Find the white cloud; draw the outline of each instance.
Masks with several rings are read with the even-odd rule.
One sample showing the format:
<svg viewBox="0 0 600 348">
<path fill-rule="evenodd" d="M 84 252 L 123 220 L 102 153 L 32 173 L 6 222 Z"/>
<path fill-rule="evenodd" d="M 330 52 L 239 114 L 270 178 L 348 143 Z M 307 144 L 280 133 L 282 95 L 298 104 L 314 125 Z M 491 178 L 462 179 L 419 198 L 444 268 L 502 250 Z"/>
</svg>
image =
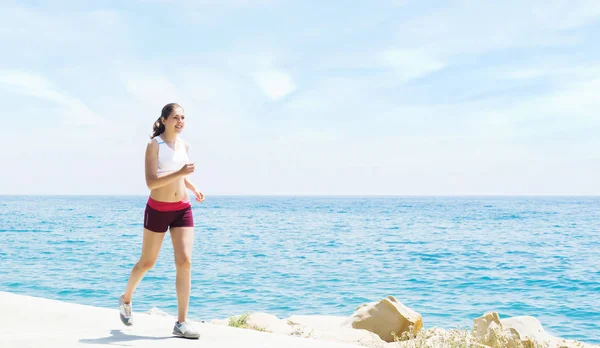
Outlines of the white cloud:
<svg viewBox="0 0 600 348">
<path fill-rule="evenodd" d="M 435 57 L 422 50 L 410 49 L 391 49 L 381 53 L 380 58 L 383 64 L 393 68 L 402 80 L 409 80 L 423 77 L 444 68 L 445 64 Z"/>
<path fill-rule="evenodd" d="M 290 94 L 295 91 L 296 87 L 290 76 L 283 72 L 275 70 L 267 70 L 254 73 L 254 79 L 256 83 L 268 97 L 274 100 L 280 99 Z"/>
<path fill-rule="evenodd" d="M 277 66 L 277 58 L 271 54 L 241 54 L 230 57 L 229 64 L 231 68 L 252 79 L 253 81 L 267 97 L 273 100 L 278 100 L 287 96 L 296 91 L 296 86 L 290 73 L 282 69 Z"/>
<path fill-rule="evenodd" d="M 449 2 L 435 10 L 428 11 L 423 15 L 399 22 L 396 28 L 399 43 L 413 47 L 420 47 L 446 58 L 463 54 L 479 54 L 509 48 L 528 48 L 572 45 L 582 42 L 581 33 L 574 30 L 595 22 L 600 16 L 600 4 L 593 0 L 566 1 L 562 0 L 537 0 L 524 2 L 517 0 L 510 0 L 498 2 L 458 0 Z"/>
<path fill-rule="evenodd" d="M 49 80 L 40 75 L 26 72 L 14 71 L 5 71 L 0 73 L 0 84 L 8 87 L 10 91 L 23 95 L 27 95 L 46 100 L 54 103 L 60 106 L 64 109 L 62 113 L 63 117 L 63 123 L 73 125 L 97 125 L 105 122 L 105 120 L 88 108 L 84 102 L 63 92 Z"/>
<path fill-rule="evenodd" d="M 91 10 L 84 11 L 72 8 L 72 4 L 67 6 L 69 11 L 52 10 L 51 6 L 56 4 L 52 3 L 47 5 L 50 8 L 45 8 L 41 3 L 36 6 L 12 5 L 0 4 L 0 20 L 3 24 L 0 30 L 0 38 L 8 42 L 21 41 L 20 50 L 25 49 L 34 50 L 21 42 L 26 39 L 29 44 L 34 43 L 45 48 L 56 50 L 70 44 L 80 44 L 83 40 L 95 44 L 86 46 L 90 49 L 102 45 L 113 44 L 120 41 L 125 34 L 126 25 L 122 20 L 122 14 L 114 10 Z"/>
<path fill-rule="evenodd" d="M 600 89 L 600 77 L 595 79 L 566 86 L 563 90 L 559 91 L 539 100 L 535 100 L 531 103 L 536 105 L 542 114 L 545 112 L 562 115 L 570 120 L 585 119 L 596 121 L 596 124 L 600 125 L 600 98 L 598 98 L 598 92 Z"/>
<path fill-rule="evenodd" d="M 540 78 L 551 78 L 559 80 L 563 83 L 573 80 L 587 80 L 600 76 L 600 64 L 593 64 L 575 65 L 568 61 L 558 61 L 536 64 L 527 64 L 520 66 L 513 66 L 498 68 L 494 68 L 490 69 L 489 76 L 497 79 L 506 80 L 528 80 Z"/>
<path fill-rule="evenodd" d="M 531 137 L 534 142 L 537 137 L 544 137 L 546 134 L 560 132 L 564 135 L 574 131 L 580 131 L 594 127 L 600 129 L 600 102 L 596 93 L 600 88 L 600 78 L 595 78 L 566 84 L 559 89 L 512 104 L 504 105 L 498 105 L 493 109 L 483 110 L 478 122 L 493 132 L 510 131 L 513 136 L 524 137 Z"/>
<path fill-rule="evenodd" d="M 174 101 L 179 99 L 178 92 L 174 84 L 165 77 L 148 75 L 139 75 L 141 76 L 129 77 L 125 77 L 124 80 L 127 90 L 134 96 L 143 102 L 158 105 L 167 103 L 166 100 Z"/>
<path fill-rule="evenodd" d="M 244 8 L 262 6 L 272 4 L 279 2 L 279 0 L 136 0 L 139 2 L 145 4 L 163 4 L 185 6 L 192 8 L 204 7 L 221 8 Z"/>
<path fill-rule="evenodd" d="M 595 58 L 584 46 L 562 47 L 588 41 L 593 32 L 581 29 L 597 20 L 599 3 L 576 1 L 493 2 L 455 1 L 432 7 L 416 0 L 395 11 L 378 11 L 375 4 L 366 13 L 356 8 L 325 5 L 316 20 L 292 20 L 284 33 L 260 17 L 247 16 L 234 8 L 267 5 L 269 1 L 162 1 L 166 6 L 146 6 L 143 18 L 121 5 L 113 11 L 82 11 L 87 5 L 81 4 L 73 11 L 60 11 L 65 5 L 32 6 L 12 12 L 0 9 L 0 17 L 7 25 L 0 33 L 11 54 L 0 77 L 0 86 L 6 102 L 17 93 L 33 101 L 19 112 L 32 119 L 48 106 L 67 116 L 64 123 L 34 124 L 37 130 L 24 127 L 9 135 L 13 139 L 26 139 L 31 145 L 21 154 L 2 154 L 34 176 L 7 174 L 13 190 L 50 193 L 143 193 L 143 150 L 153 122 L 166 102 L 180 102 L 186 110 L 188 125 L 182 136 L 189 141 L 198 167 L 197 182 L 210 193 L 296 194 L 364 194 L 599 193 L 600 189 L 592 174 L 599 164 L 589 162 L 599 145 L 595 131 L 600 129 L 596 92 L 600 87 L 598 67 L 577 65 L 569 60 L 581 57 L 582 64 Z M 147 30 L 147 22 L 166 20 L 164 8 L 185 19 L 177 22 L 177 37 L 164 37 Z M 119 127 L 105 126 L 77 130 L 64 124 L 99 113 L 110 116 Z M 89 188 L 63 165 L 77 157 L 85 167 L 78 176 L 98 178 L 98 187 Z M 285 22 L 291 8 L 273 7 L 271 15 Z M 590 177 L 569 183 L 570 175 L 577 171 Z M 173 41 L 199 42 L 203 45 L 160 44 Z M 49 145 L 43 140 L 49 133 L 61 140 Z M 428 76 L 436 77 L 415 83 L 398 83 Z M 40 163 L 55 174 L 42 176 Z M 547 51 L 535 50 L 550 47 L 555 59 L 549 61 Z M 23 66 L 32 66 L 36 73 L 22 73 Z M 310 12 L 310 6 L 295 5 L 294 9 Z M 105 172 L 116 166 L 124 170 Z M 139 42 L 156 42 L 151 47 Z M 294 18 L 305 18 L 304 11 Z"/>
<path fill-rule="evenodd" d="M 516 80 L 525 80 L 537 78 L 542 77 L 548 73 L 541 69 L 531 68 L 527 69 L 508 71 L 497 75 L 497 78 L 503 79 Z"/>
<path fill-rule="evenodd" d="M 595 22 L 600 16 L 600 2 L 593 0 L 556 0 L 552 1 L 543 1 L 538 2 L 532 13 L 536 23 L 542 23 L 543 26 L 561 29 L 574 29 L 582 27 Z"/>
</svg>

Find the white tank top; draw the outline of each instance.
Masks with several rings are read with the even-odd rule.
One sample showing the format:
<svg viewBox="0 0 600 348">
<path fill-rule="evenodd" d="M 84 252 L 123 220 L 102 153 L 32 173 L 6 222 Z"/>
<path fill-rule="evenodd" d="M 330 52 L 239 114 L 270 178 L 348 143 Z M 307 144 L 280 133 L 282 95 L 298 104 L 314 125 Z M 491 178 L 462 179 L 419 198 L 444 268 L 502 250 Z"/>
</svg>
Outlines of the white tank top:
<svg viewBox="0 0 600 348">
<path fill-rule="evenodd" d="M 159 175 L 179 170 L 187 163 L 189 163 L 189 159 L 187 153 L 185 144 L 182 140 L 178 138 L 175 144 L 176 150 L 174 150 L 164 142 L 160 136 L 154 138 L 157 142 L 159 146 L 158 157 L 158 167 L 157 174 Z M 177 144 L 179 146 L 177 149 Z"/>
</svg>

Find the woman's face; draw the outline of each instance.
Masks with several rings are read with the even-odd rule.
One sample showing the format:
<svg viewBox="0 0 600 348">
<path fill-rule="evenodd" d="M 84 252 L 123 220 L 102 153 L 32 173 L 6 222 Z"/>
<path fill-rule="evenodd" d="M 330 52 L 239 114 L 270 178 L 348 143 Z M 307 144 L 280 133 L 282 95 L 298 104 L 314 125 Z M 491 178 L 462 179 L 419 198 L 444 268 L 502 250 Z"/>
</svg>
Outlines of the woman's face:
<svg viewBox="0 0 600 348">
<path fill-rule="evenodd" d="M 180 134 L 183 129 L 185 125 L 185 117 L 183 109 L 179 107 L 175 107 L 167 119 L 163 119 L 163 123 L 165 126 L 165 132 L 174 133 Z"/>
</svg>

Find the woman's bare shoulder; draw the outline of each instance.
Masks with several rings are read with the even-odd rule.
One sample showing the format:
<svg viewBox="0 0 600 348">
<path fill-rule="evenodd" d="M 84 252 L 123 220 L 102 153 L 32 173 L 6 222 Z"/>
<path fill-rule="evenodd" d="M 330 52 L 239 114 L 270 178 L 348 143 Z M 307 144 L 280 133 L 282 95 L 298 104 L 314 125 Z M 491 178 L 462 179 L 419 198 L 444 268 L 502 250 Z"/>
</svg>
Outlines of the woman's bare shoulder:
<svg viewBox="0 0 600 348">
<path fill-rule="evenodd" d="M 159 137 L 155 137 L 148 140 L 147 145 L 147 149 L 149 149 L 153 150 L 158 149 L 158 140 L 160 139 Z"/>
<path fill-rule="evenodd" d="M 185 140 L 181 138 L 178 139 L 183 143 L 186 149 L 186 151 L 189 151 L 190 147 L 190 144 Z"/>
</svg>

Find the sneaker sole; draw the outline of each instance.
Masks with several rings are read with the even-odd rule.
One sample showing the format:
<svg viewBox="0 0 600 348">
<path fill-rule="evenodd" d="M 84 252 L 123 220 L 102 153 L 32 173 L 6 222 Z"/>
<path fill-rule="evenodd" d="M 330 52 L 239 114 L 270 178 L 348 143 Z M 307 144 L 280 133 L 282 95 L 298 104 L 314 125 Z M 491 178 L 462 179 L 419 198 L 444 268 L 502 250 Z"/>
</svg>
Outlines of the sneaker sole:
<svg viewBox="0 0 600 348">
<path fill-rule="evenodd" d="M 124 316 L 120 313 L 120 319 L 124 325 L 128 326 L 132 326 L 132 324 L 133 324 L 131 320 L 127 321 Z"/>
<path fill-rule="evenodd" d="M 198 339 L 200 338 L 200 334 L 199 334 L 196 336 L 194 336 L 190 337 L 186 336 L 180 332 L 174 330 L 173 333 L 176 337 L 188 339 Z"/>
<path fill-rule="evenodd" d="M 122 313 L 118 313 L 120 314 L 120 319 L 124 325 L 128 326 L 132 326 L 133 322 L 131 318 L 128 320 L 124 317 Z M 121 305 L 121 297 L 119 300 L 119 308 Z"/>
</svg>

